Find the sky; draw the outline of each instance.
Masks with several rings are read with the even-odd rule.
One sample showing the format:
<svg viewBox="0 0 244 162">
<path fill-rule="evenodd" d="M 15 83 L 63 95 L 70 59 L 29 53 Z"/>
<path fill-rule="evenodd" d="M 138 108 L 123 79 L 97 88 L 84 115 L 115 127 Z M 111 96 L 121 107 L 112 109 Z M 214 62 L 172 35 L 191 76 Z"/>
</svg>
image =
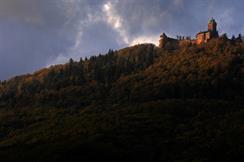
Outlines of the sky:
<svg viewBox="0 0 244 162">
<path fill-rule="evenodd" d="M 234 34 L 244 33 L 244 18 L 243 14 L 244 8 L 244 1 L 238 0 L 137 0 L 0 0 L 0 80 L 4 80 L 20 74 L 31 73 L 41 68 L 56 64 L 66 63 L 70 58 L 77 59 L 87 57 L 101 53 L 105 53 L 110 49 L 118 49 L 133 45 L 140 43 L 153 43 L 157 45 L 160 33 L 165 32 L 168 36 L 175 37 L 178 35 L 195 37 L 196 33 L 207 29 L 207 23 L 210 18 L 214 17 L 218 23 L 218 28 L 220 33 L 228 33 L 229 38 Z"/>
</svg>

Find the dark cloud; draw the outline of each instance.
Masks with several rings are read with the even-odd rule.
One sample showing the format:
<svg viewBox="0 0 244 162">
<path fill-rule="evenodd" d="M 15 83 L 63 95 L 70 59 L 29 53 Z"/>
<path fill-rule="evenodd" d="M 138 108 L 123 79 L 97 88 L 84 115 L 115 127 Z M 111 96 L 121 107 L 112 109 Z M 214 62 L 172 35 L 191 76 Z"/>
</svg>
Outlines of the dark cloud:
<svg viewBox="0 0 244 162">
<path fill-rule="evenodd" d="M 33 71 L 51 64 L 58 63 L 63 63 L 71 57 L 77 58 L 105 52 L 110 48 L 120 48 L 132 44 L 149 41 L 155 43 L 157 42 L 158 36 L 161 32 L 165 32 L 171 36 L 182 35 L 189 35 L 194 36 L 197 31 L 206 29 L 206 23 L 209 18 L 215 17 L 219 23 L 219 29 L 221 33 L 237 34 L 244 31 L 242 12 L 244 8 L 244 3 L 237 0 L 210 0 L 206 1 L 200 0 L 154 0 L 150 1 L 146 0 L 0 0 L 0 79 L 6 79 L 15 75 Z"/>
</svg>

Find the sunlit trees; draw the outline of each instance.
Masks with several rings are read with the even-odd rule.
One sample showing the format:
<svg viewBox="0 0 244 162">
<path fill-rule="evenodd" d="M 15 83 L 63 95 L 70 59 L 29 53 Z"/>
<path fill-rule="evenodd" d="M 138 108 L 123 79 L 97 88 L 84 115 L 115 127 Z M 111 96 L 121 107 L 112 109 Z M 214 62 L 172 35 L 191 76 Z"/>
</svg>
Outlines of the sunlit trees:
<svg viewBox="0 0 244 162">
<path fill-rule="evenodd" d="M 241 36 L 231 40 L 224 36 L 218 39 L 213 39 L 209 42 L 200 46 L 192 45 L 178 48 L 174 50 L 160 49 L 151 44 L 145 44 L 127 48 L 117 51 L 109 49 L 107 54 L 103 55 L 94 56 L 76 61 L 71 58 L 68 63 L 62 65 L 52 66 L 48 69 L 44 69 L 33 74 L 14 78 L 9 81 L 1 82 L 0 97 L 4 104 L 6 98 L 15 97 L 20 98 L 24 96 L 30 100 L 34 97 L 37 101 L 44 95 L 49 94 L 49 91 L 58 96 L 58 100 L 62 100 L 62 96 L 70 96 L 70 98 L 82 98 L 82 102 L 89 104 L 91 98 L 103 100 L 102 94 L 107 100 L 122 101 L 139 101 L 172 98 L 210 98 L 214 97 L 219 99 L 236 97 L 243 98 L 244 87 L 243 84 L 243 72 L 244 64 L 243 62 L 244 44 L 238 40 Z M 74 90 L 69 91 L 73 86 L 83 91 L 80 93 L 74 93 Z M 72 104 L 78 103 L 76 102 L 66 102 Z"/>
</svg>

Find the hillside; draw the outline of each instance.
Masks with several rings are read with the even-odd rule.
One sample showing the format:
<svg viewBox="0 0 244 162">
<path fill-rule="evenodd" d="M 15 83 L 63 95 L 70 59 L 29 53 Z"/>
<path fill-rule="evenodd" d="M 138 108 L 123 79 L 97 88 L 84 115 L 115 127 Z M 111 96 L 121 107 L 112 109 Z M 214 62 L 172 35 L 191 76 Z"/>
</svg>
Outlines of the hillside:
<svg viewBox="0 0 244 162">
<path fill-rule="evenodd" d="M 244 107 L 244 42 L 221 38 L 212 39 L 209 43 L 197 46 L 188 44 L 174 49 L 162 49 L 150 44 L 137 45 L 116 51 L 111 50 L 105 55 L 94 56 L 89 59 L 82 59 L 78 62 L 71 60 L 67 64 L 54 66 L 40 70 L 34 73 L 15 77 L 7 81 L 2 81 L 0 87 L 0 157 L 4 160 L 21 161 L 74 161 L 89 160 L 126 161 L 130 160 L 142 161 L 236 161 L 243 159 L 244 135 L 243 123 Z"/>
</svg>

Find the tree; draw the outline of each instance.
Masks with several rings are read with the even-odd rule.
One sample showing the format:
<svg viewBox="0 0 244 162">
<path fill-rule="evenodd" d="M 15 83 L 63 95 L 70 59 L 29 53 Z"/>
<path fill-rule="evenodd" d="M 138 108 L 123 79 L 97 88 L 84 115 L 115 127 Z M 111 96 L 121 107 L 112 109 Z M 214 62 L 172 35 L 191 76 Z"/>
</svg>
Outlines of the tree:
<svg viewBox="0 0 244 162">
<path fill-rule="evenodd" d="M 237 38 L 237 40 L 238 42 L 242 42 L 242 35 L 240 33 Z"/>
<path fill-rule="evenodd" d="M 83 64 L 83 62 L 84 62 L 82 57 L 80 57 L 80 59 L 79 63 Z"/>
<path fill-rule="evenodd" d="M 114 53 L 115 52 L 111 49 L 109 49 L 108 54 L 109 55 L 113 55 Z"/>
<path fill-rule="evenodd" d="M 73 64 L 74 62 L 72 58 L 69 59 L 69 64 Z"/>
</svg>

